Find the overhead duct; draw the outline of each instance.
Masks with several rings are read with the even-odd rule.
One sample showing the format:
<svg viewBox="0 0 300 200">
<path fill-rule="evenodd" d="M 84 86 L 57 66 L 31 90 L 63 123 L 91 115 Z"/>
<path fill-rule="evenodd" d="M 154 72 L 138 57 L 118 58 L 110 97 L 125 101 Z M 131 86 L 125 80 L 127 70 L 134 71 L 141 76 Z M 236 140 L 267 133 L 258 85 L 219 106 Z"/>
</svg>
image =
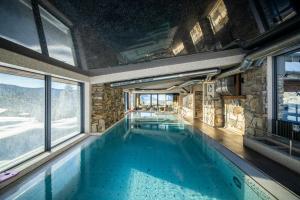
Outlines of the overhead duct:
<svg viewBox="0 0 300 200">
<path fill-rule="evenodd" d="M 185 87 L 191 86 L 199 83 L 201 80 L 197 79 L 199 80 L 191 80 L 183 83 L 179 85 L 175 85 L 170 87 L 171 88 L 165 89 L 168 91 L 174 91 L 175 89 L 180 91 L 181 90 L 185 91 L 183 92 L 188 92 Z"/>
<path fill-rule="evenodd" d="M 284 40 L 281 40 L 265 47 L 246 56 L 240 66 L 234 69 L 225 72 L 221 74 L 216 76 L 217 80 L 223 78 L 237 74 L 244 72 L 253 66 L 254 61 L 262 59 L 268 56 L 273 55 L 283 50 L 299 44 L 300 42 L 300 34 L 298 33 L 297 33 Z M 258 61 L 259 64 L 262 61 Z"/>
<path fill-rule="evenodd" d="M 112 87 L 120 87 L 130 85 L 146 83 L 158 81 L 169 80 L 179 78 L 191 77 L 200 76 L 212 75 L 216 75 L 220 73 L 220 69 L 216 68 L 215 69 L 203 70 L 200 71 L 186 72 L 178 74 L 169 75 L 154 77 L 140 79 L 125 81 L 118 82 L 112 83 L 109 85 Z"/>
<path fill-rule="evenodd" d="M 166 89 L 167 91 L 171 91 L 177 89 L 179 87 L 176 85 L 172 86 L 171 87 Z"/>
<path fill-rule="evenodd" d="M 191 80 L 181 84 L 182 85 L 177 86 L 181 88 L 186 87 L 197 84 L 202 80 L 197 79 L 199 80 Z"/>
</svg>

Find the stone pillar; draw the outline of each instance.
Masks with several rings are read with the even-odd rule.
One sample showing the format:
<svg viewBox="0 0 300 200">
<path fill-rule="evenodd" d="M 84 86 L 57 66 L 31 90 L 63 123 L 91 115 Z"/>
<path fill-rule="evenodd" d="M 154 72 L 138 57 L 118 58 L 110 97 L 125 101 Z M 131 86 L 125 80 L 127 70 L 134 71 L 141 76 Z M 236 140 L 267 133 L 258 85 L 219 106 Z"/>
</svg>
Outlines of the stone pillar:
<svg viewBox="0 0 300 200">
<path fill-rule="evenodd" d="M 124 117 L 124 113 L 125 107 L 124 102 L 123 93 L 122 89 L 118 89 L 112 88 L 108 85 L 104 84 L 96 84 L 92 85 L 91 97 L 92 103 L 92 110 L 91 129 L 93 133 L 95 133 L 102 132 L 115 123 Z"/>
<path fill-rule="evenodd" d="M 216 127 L 222 127 L 224 126 L 224 122 L 223 103 L 222 98 L 220 95 L 215 92 L 215 82 L 211 82 L 207 83 L 204 83 L 203 86 L 203 122 L 211 126 Z M 208 87 L 212 87 L 212 91 L 209 91 Z"/>
<path fill-rule="evenodd" d="M 245 118 L 244 114 L 245 100 L 243 99 L 224 99 L 225 124 L 225 128 L 228 128 L 236 131 L 242 133 L 240 134 L 244 134 L 245 130 Z"/>
<path fill-rule="evenodd" d="M 246 97 L 244 105 L 245 125 L 245 134 L 252 136 L 262 136 L 267 134 L 267 96 L 266 65 L 266 61 L 262 67 L 255 68 L 245 72 L 242 76 L 244 80 L 244 84 L 242 86 L 242 94 L 247 96 Z"/>
</svg>

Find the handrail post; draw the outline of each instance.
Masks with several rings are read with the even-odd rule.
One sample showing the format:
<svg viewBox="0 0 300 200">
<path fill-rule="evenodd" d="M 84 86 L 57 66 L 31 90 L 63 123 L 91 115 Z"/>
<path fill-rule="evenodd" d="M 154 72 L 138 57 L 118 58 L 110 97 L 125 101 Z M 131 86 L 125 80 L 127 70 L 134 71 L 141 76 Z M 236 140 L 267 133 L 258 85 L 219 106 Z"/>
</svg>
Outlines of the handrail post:
<svg viewBox="0 0 300 200">
<path fill-rule="evenodd" d="M 289 154 L 291 157 L 292 153 L 292 147 L 293 143 L 294 131 L 294 127 L 292 124 L 292 130 L 289 142 Z"/>
</svg>

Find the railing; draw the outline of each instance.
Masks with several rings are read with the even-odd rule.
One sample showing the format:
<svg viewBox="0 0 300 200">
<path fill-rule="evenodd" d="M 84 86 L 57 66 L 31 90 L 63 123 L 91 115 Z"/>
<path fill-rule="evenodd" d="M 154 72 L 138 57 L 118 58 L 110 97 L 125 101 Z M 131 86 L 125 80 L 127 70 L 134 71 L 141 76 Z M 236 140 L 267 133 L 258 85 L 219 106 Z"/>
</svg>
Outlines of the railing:
<svg viewBox="0 0 300 200">
<path fill-rule="evenodd" d="M 290 156 L 292 153 L 293 145 L 293 141 L 300 141 L 300 124 L 292 122 L 279 120 L 272 120 L 272 129 L 274 134 L 281 137 L 288 138 L 289 140 L 289 150 Z"/>
</svg>

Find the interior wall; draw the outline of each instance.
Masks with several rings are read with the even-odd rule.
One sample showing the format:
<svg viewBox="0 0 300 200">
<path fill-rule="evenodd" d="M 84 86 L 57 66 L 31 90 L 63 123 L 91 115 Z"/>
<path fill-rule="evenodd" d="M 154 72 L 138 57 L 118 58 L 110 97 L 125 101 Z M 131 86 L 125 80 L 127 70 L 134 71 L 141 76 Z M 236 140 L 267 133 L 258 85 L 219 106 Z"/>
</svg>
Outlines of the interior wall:
<svg viewBox="0 0 300 200">
<path fill-rule="evenodd" d="M 266 73 L 267 66 L 267 62 L 265 61 L 262 66 L 249 70 L 242 74 L 241 96 L 239 97 L 225 98 L 216 93 L 207 94 L 207 84 L 214 84 L 214 82 L 204 84 L 204 121 L 207 124 L 214 127 L 223 127 L 233 131 L 240 132 L 238 133 L 254 136 L 262 136 L 267 134 L 267 71 Z"/>
<path fill-rule="evenodd" d="M 244 134 L 245 130 L 245 117 L 244 113 L 245 101 L 244 99 L 225 99 L 224 102 L 224 127 L 239 133 Z"/>
<path fill-rule="evenodd" d="M 194 95 L 191 91 L 191 93 L 183 95 L 182 93 L 180 96 L 181 100 L 180 102 L 181 104 L 179 113 L 181 116 L 182 117 L 190 121 L 193 121 L 194 117 Z"/>
<path fill-rule="evenodd" d="M 219 94 L 215 92 L 215 82 L 205 82 L 203 85 L 204 96 L 203 97 L 203 122 L 211 126 L 216 127 L 223 127 L 224 125 L 224 118 L 223 103 L 222 98 Z"/>
<path fill-rule="evenodd" d="M 197 85 L 193 87 L 194 97 L 195 102 L 194 105 L 195 112 L 194 113 L 194 118 L 196 118 L 200 120 L 201 121 L 203 121 L 203 88 L 202 84 L 198 84 L 200 85 Z"/>
<path fill-rule="evenodd" d="M 253 136 L 262 136 L 267 134 L 267 118 L 268 114 L 267 111 L 268 107 L 267 98 L 267 61 L 265 60 L 262 66 L 250 70 L 242 74 L 243 81 L 242 88 L 242 95 L 245 95 L 246 97 L 244 104 L 245 126 L 245 134 Z"/>
<path fill-rule="evenodd" d="M 119 88 L 112 88 L 106 84 L 93 84 L 91 90 L 91 110 L 92 114 L 91 119 L 91 131 L 94 133 L 102 132 L 118 121 L 124 117 L 124 112 L 125 108 L 123 94 L 123 90 Z"/>
</svg>

